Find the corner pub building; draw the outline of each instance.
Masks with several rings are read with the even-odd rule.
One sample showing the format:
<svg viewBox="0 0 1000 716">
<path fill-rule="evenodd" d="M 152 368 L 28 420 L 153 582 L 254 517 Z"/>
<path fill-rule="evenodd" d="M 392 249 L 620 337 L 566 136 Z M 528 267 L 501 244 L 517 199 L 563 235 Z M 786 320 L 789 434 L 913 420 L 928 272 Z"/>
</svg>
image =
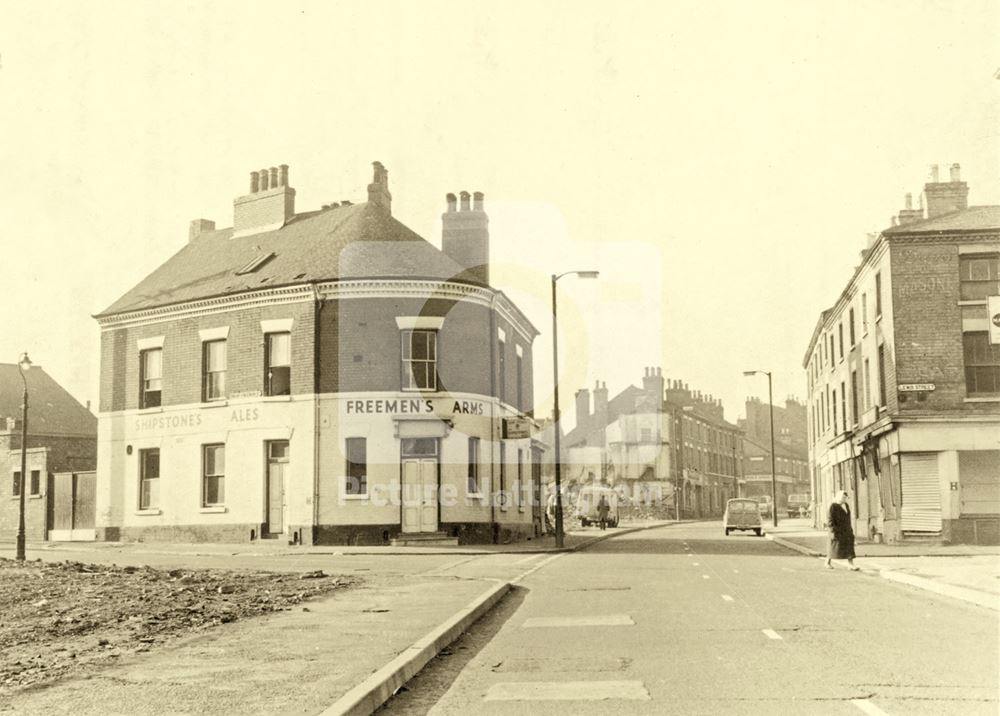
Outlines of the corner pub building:
<svg viewBox="0 0 1000 716">
<path fill-rule="evenodd" d="M 251 172 L 250 193 L 235 199 L 233 228 L 217 229 L 211 220 L 193 220 L 187 245 L 98 316 L 102 338 L 97 491 L 97 536 L 104 540 L 243 541 L 273 537 L 297 543 L 381 544 L 396 538 L 445 537 L 465 543 L 527 538 L 539 533 L 540 446 L 531 439 L 533 325 L 505 295 L 489 285 L 489 234 L 482 194 L 448 195 L 440 250 L 392 217 L 387 170 L 376 161 L 366 203 L 341 202 L 297 214 L 287 166 Z"/>
</svg>

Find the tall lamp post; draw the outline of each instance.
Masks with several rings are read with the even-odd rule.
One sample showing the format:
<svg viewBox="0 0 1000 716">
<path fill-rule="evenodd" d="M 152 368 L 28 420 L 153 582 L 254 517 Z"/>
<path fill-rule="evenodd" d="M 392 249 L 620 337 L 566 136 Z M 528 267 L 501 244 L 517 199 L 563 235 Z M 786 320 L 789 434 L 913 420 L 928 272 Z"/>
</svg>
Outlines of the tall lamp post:
<svg viewBox="0 0 1000 716">
<path fill-rule="evenodd" d="M 18 366 L 23 385 L 21 439 L 21 468 L 19 480 L 19 509 L 18 526 L 16 538 L 16 561 L 22 561 L 26 560 L 25 547 L 25 508 L 26 474 L 27 427 L 28 405 L 28 391 L 25 376 L 25 371 L 29 370 L 32 364 L 26 352 L 20 356 Z"/>
<path fill-rule="evenodd" d="M 570 271 L 551 275 L 553 351 L 554 403 L 553 409 L 554 425 L 555 473 L 555 488 L 556 492 L 555 515 L 556 546 L 561 549 L 564 545 L 564 529 L 561 484 L 560 416 L 559 399 L 558 337 L 557 320 L 557 297 L 556 284 L 559 279 L 569 275 L 576 275 L 581 278 L 596 279 L 599 275 L 599 271 Z"/>
<path fill-rule="evenodd" d="M 763 374 L 767 376 L 768 380 L 768 394 L 770 430 L 771 477 L 772 515 L 773 526 L 777 527 L 778 520 L 777 515 L 776 488 L 775 454 L 774 439 L 773 407 L 772 388 L 772 375 L 771 371 L 754 370 L 749 371 L 744 371 L 744 376 L 751 376 L 759 374 Z"/>
</svg>

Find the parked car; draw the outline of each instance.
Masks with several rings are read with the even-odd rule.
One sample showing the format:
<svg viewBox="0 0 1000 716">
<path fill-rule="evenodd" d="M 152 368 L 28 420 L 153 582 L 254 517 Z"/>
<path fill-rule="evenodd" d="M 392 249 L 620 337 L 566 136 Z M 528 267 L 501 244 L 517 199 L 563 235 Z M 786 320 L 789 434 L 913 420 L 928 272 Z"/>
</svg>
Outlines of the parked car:
<svg viewBox="0 0 1000 716">
<path fill-rule="evenodd" d="M 729 536 L 730 532 L 735 530 L 752 531 L 759 537 L 764 533 L 758 504 L 756 500 L 748 498 L 737 498 L 728 500 L 724 515 L 724 527 L 725 535 Z"/>
<path fill-rule="evenodd" d="M 790 494 L 787 499 L 787 513 L 788 517 L 805 517 L 810 515 L 810 495 L 806 494 Z"/>
<path fill-rule="evenodd" d="M 576 509 L 576 517 L 581 520 L 581 525 L 585 527 L 600 522 L 597 508 L 602 496 L 606 497 L 609 507 L 607 518 L 607 524 L 612 527 L 617 527 L 620 519 L 619 512 L 618 494 L 611 488 L 594 485 L 581 488 L 577 496 Z"/>
</svg>

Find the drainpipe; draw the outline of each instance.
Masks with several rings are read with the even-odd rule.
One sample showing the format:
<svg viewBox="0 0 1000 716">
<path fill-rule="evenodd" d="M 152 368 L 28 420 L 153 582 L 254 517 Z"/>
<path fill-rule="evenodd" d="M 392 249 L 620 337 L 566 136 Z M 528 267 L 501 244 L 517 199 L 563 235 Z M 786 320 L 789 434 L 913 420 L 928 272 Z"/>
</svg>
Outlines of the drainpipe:
<svg viewBox="0 0 1000 716">
<path fill-rule="evenodd" d="M 313 432 L 314 451 L 311 544 L 317 544 L 319 515 L 319 475 L 320 453 L 320 368 L 320 317 L 323 306 L 319 291 L 315 283 L 311 284 L 314 301 L 314 343 L 313 366 L 313 405 L 314 409 Z"/>
<path fill-rule="evenodd" d="M 490 351 L 490 429 L 491 433 L 490 448 L 490 490 L 489 494 L 490 512 L 491 542 L 497 543 L 495 488 L 496 441 L 495 436 L 496 414 L 496 314 L 498 294 L 494 291 L 490 304 L 490 337 L 489 341 Z"/>
</svg>

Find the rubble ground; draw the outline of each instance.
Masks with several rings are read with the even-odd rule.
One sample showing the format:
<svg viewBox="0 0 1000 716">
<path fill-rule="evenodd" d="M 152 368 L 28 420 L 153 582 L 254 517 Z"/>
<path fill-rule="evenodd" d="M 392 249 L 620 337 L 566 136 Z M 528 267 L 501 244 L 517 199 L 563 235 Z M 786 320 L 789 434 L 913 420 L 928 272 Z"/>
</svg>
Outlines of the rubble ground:
<svg viewBox="0 0 1000 716">
<path fill-rule="evenodd" d="M 148 567 L 95 565 L 76 562 L 21 562 L 0 558 L 0 687 L 0 695 L 110 663 L 121 656 L 148 651 L 169 641 L 234 621 L 290 609 L 308 599 L 360 584 L 358 578 L 327 575 L 320 570 L 300 574 L 251 571 L 182 569 L 161 570 Z"/>
</svg>

